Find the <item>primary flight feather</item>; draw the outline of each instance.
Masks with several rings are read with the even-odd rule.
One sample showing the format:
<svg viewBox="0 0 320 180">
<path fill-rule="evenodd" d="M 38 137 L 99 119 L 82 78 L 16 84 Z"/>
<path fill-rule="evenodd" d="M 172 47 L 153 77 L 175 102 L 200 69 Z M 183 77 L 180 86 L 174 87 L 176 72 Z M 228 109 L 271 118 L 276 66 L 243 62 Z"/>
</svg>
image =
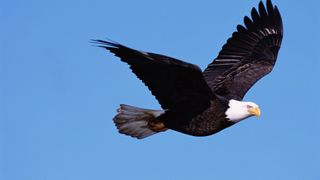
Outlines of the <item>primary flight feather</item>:
<svg viewBox="0 0 320 180">
<path fill-rule="evenodd" d="M 198 66 L 170 57 L 158 54 L 135 50 L 118 43 L 114 42 L 99 40 L 94 40 L 99 46 L 108 50 L 118 56 L 121 60 L 129 65 L 132 71 L 149 89 L 161 105 L 162 110 L 157 110 L 145 109 L 122 104 L 117 111 L 118 113 L 113 119 L 120 133 L 141 139 L 147 137 L 156 133 L 165 131 L 169 129 L 195 136 L 207 136 L 218 132 L 250 116 L 260 116 L 260 110 L 258 105 L 252 102 L 243 102 L 242 100 L 247 91 L 260 79 L 271 71 L 275 64 L 280 47 L 283 35 L 282 19 L 277 7 L 272 5 L 271 0 L 266 0 L 266 6 L 261 2 L 259 3 L 258 10 L 254 7 L 251 12 L 251 18 L 245 16 L 244 21 L 244 26 L 238 24 L 237 29 L 228 40 L 212 63 L 202 72 Z"/>
</svg>

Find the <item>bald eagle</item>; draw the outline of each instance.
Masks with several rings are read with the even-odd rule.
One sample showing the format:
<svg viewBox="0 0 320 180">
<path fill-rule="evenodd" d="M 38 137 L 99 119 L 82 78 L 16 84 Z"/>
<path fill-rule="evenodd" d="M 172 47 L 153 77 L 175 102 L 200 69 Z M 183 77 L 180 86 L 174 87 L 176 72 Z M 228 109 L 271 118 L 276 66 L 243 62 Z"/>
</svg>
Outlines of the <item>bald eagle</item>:
<svg viewBox="0 0 320 180">
<path fill-rule="evenodd" d="M 97 45 L 108 50 L 123 61 L 129 65 L 132 71 L 149 89 L 156 98 L 161 106 L 162 110 L 145 109 L 123 104 L 121 104 L 113 120 L 120 133 L 141 139 L 169 129 L 194 136 L 207 136 L 216 133 L 241 121 L 251 116 L 260 116 L 260 111 L 259 106 L 255 103 L 242 101 L 245 94 L 257 81 L 267 74 L 271 72 L 275 64 L 282 40 L 283 34 L 283 28 L 281 16 L 277 7 L 272 5 L 271 0 L 267 0 L 265 5 L 260 1 L 258 8 L 252 8 L 251 15 L 251 19 L 245 15 L 244 20 L 244 25 L 238 25 L 237 29 L 227 41 L 218 55 L 208 67 L 203 71 L 197 66 L 171 57 L 158 54 L 136 50 L 112 41 L 94 40 Z"/>
</svg>

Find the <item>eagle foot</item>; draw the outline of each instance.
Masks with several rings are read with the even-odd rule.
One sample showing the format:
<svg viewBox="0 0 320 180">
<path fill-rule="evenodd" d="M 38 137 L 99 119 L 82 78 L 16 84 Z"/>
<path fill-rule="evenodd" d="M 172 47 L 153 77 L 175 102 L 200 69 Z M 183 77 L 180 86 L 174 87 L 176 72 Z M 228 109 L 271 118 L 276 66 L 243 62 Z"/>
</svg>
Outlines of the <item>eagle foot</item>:
<svg viewBox="0 0 320 180">
<path fill-rule="evenodd" d="M 166 131 L 168 128 L 165 127 L 164 123 L 160 122 L 149 122 L 148 124 L 149 128 L 153 131 L 158 132 Z"/>
</svg>

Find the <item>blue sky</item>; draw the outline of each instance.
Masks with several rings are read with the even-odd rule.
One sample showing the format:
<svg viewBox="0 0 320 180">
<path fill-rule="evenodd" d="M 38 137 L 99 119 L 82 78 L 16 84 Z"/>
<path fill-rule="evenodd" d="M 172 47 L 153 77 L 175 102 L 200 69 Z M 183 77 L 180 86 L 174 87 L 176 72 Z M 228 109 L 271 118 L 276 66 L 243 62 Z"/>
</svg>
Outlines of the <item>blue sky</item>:
<svg viewBox="0 0 320 180">
<path fill-rule="evenodd" d="M 319 52 L 320 30 L 319 1 L 314 0 L 298 1 L 286 1 L 274 0 L 281 12 L 284 24 L 284 39 L 274 71 L 251 89 L 244 99 L 258 103 L 262 110 L 262 119 L 251 118 L 213 136 L 199 138 L 168 131 L 140 141 L 117 133 L 112 121 L 120 102 L 141 107 L 158 109 L 159 105 L 147 89 L 130 71 L 127 65 L 103 50 L 92 46 L 88 40 L 109 38 L 137 49 L 169 55 L 198 65 L 203 69 L 209 64 L 235 29 L 236 25 L 242 22 L 244 16 L 249 14 L 252 7 L 258 4 L 259 0 L 189 1 L 173 1 L 169 0 L 153 1 L 146 0 L 136 1 L 114 1 L 106 0 L 80 1 L 0 0 L 0 116 L 0 180 L 62 180 L 113 179 L 117 180 L 136 179 L 170 180 L 183 179 L 189 180 L 200 179 L 250 179 L 263 180 L 278 179 L 289 180 L 302 179 L 315 180 L 320 179 L 320 147 L 319 96 L 320 59 Z"/>
</svg>

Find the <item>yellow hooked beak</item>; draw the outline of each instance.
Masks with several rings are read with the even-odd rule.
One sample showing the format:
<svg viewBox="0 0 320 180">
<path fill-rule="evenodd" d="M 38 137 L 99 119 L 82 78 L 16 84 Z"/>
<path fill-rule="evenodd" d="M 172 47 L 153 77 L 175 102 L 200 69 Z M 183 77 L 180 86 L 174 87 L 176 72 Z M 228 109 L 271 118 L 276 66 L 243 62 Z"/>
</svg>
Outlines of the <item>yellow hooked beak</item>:
<svg viewBox="0 0 320 180">
<path fill-rule="evenodd" d="M 252 108 L 248 109 L 248 112 L 252 115 L 256 116 L 256 117 L 260 118 L 261 112 L 259 108 L 260 107 L 254 107 L 256 108 Z"/>
</svg>

